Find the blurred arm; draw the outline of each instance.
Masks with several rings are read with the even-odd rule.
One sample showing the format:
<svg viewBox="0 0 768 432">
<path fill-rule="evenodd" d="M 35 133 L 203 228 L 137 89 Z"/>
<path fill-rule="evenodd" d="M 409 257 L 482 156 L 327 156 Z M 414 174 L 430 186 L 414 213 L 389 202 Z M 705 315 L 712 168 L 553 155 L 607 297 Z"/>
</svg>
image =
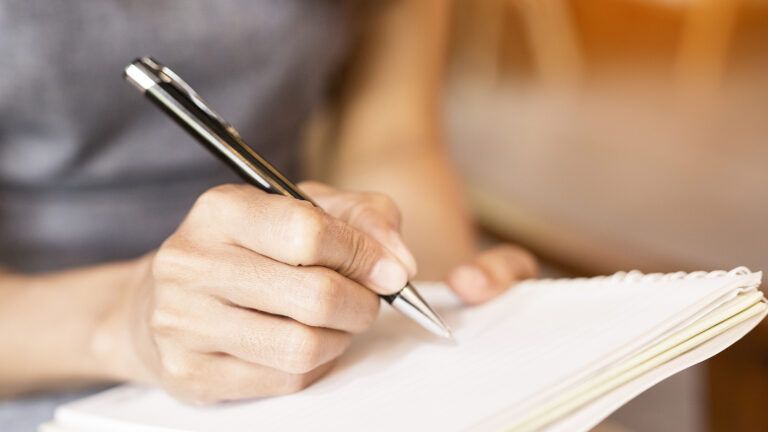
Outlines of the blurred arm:
<svg viewBox="0 0 768 432">
<path fill-rule="evenodd" d="M 119 346 L 128 345 L 123 337 L 120 341 L 104 337 L 101 332 L 110 310 L 125 302 L 126 282 L 132 280 L 134 272 L 132 264 L 117 263 L 34 276 L 16 274 L 0 269 L 0 398 L 44 389 L 65 388 L 99 382 L 114 381 L 121 377 L 121 365 L 111 362 L 113 352 L 124 350 Z"/>
<path fill-rule="evenodd" d="M 353 65 L 343 94 L 338 139 L 338 153 L 331 170 L 331 181 L 340 187 L 384 192 L 394 198 L 403 212 L 405 238 L 419 262 L 419 278 L 442 278 L 450 268 L 474 253 L 473 227 L 463 200 L 457 175 L 450 163 L 441 136 L 441 94 L 444 59 L 447 47 L 449 16 L 448 3 L 440 0 L 418 1 L 400 0 L 383 2 L 372 12 L 364 34 L 360 54 Z"/>
</svg>

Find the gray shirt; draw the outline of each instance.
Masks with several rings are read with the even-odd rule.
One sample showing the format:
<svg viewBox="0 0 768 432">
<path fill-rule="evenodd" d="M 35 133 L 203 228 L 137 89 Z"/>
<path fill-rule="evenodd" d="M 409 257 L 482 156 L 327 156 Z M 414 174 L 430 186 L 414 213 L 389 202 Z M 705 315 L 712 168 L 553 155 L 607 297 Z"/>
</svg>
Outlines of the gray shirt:
<svg viewBox="0 0 768 432">
<path fill-rule="evenodd" d="M 122 68 L 136 57 L 150 55 L 174 69 L 243 134 L 244 138 L 281 169 L 296 175 L 296 147 L 307 116 L 320 99 L 329 76 L 342 58 L 348 37 L 348 7 L 343 2 L 330 0 L 83 0 L 77 1 L 7 0 L 0 2 L 0 264 L 24 272 L 39 272 L 138 256 L 158 246 L 175 228 L 197 196 L 211 186 L 238 179 L 121 78 Z M 51 415 L 52 402 L 39 398 L 0 403 L 0 430 L 27 430 Z"/>
</svg>

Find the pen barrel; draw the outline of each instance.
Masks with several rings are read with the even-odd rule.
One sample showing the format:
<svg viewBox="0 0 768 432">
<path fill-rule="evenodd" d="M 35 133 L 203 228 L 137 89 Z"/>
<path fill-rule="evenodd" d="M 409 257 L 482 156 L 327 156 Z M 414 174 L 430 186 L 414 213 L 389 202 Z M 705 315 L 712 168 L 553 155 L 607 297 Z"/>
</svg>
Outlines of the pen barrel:
<svg viewBox="0 0 768 432">
<path fill-rule="evenodd" d="M 147 91 L 146 96 L 161 109 L 169 113 L 176 123 L 186 130 L 214 155 L 232 167 L 244 181 L 270 193 L 280 194 L 308 201 L 313 201 L 281 174 L 268 162 L 255 153 L 236 133 L 206 112 L 172 85 L 167 83 L 158 83 L 157 86 Z M 271 176 L 261 175 L 265 172 L 270 172 Z"/>
<path fill-rule="evenodd" d="M 242 139 L 237 131 L 206 104 L 194 90 L 172 71 L 151 58 L 145 57 L 132 62 L 125 70 L 125 78 L 141 91 L 150 100 L 217 157 L 232 167 L 237 174 L 247 182 L 265 191 L 315 203 L 284 175 L 256 152 Z"/>
</svg>

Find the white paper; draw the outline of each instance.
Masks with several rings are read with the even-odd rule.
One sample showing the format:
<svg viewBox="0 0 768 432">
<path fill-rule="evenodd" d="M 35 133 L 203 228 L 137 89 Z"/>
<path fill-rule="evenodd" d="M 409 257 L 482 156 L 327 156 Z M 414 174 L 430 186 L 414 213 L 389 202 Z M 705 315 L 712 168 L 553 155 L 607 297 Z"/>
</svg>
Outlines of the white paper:
<svg viewBox="0 0 768 432">
<path fill-rule="evenodd" d="M 730 298 L 743 289 L 755 289 L 761 279 L 759 273 L 745 275 L 662 281 L 604 279 L 600 281 L 534 281 L 521 284 L 494 302 L 475 308 L 463 308 L 440 287 L 419 285 L 423 294 L 453 327 L 458 346 L 437 341 L 403 317 L 385 307 L 373 330 L 358 339 L 329 376 L 302 392 L 293 395 L 204 408 L 181 405 L 157 389 L 123 386 L 58 409 L 55 426 L 67 431 L 153 431 L 352 430 L 380 431 L 397 429 L 464 430 L 502 412 L 513 412 L 555 388 L 564 386 L 638 350 Z"/>
</svg>

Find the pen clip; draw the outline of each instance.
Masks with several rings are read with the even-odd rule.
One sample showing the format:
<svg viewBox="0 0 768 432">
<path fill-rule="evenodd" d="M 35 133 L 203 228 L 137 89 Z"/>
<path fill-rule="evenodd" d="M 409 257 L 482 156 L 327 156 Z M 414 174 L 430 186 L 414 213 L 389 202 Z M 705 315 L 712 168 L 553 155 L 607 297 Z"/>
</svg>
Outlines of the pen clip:
<svg viewBox="0 0 768 432">
<path fill-rule="evenodd" d="M 229 133 L 237 139 L 242 140 L 242 138 L 235 128 L 221 117 L 218 113 L 211 109 L 198 93 L 178 75 L 174 71 L 168 67 L 159 63 L 151 57 L 142 57 L 141 62 L 150 67 L 155 71 L 160 79 L 171 85 L 183 94 L 187 96 L 189 100 L 193 103 L 213 120 L 217 122 Z"/>
<path fill-rule="evenodd" d="M 180 124 L 188 129 L 200 141 L 227 162 L 234 165 L 247 181 L 268 192 L 281 194 L 308 201 L 316 205 L 314 201 L 248 145 L 232 125 L 227 122 L 204 102 L 197 92 L 179 76 L 169 68 L 150 57 L 142 57 L 126 67 L 123 77 L 162 107 Z"/>
</svg>

